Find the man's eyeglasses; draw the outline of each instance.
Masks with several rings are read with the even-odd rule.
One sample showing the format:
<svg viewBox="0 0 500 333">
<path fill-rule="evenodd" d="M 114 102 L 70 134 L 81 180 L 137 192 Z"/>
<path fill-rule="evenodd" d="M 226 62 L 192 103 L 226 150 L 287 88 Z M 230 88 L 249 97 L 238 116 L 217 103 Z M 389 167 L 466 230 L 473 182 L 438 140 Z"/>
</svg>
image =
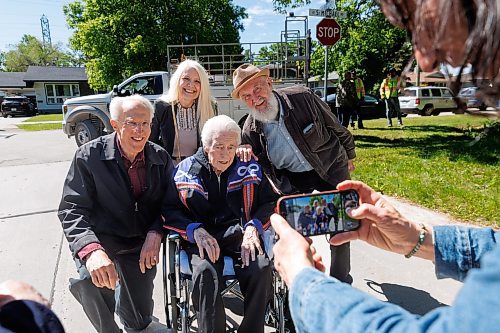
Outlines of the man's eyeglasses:
<svg viewBox="0 0 500 333">
<path fill-rule="evenodd" d="M 144 130 L 152 127 L 150 122 L 143 122 L 125 121 L 124 122 L 118 121 L 124 125 L 124 127 L 125 127 L 133 129 L 139 129 Z"/>
</svg>

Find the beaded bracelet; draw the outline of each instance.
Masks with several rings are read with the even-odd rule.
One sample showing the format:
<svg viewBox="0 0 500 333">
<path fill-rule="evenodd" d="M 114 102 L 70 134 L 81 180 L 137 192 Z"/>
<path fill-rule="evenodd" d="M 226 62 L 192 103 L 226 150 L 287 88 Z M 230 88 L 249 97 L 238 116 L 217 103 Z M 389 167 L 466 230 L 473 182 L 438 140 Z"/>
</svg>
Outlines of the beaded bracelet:
<svg viewBox="0 0 500 333">
<path fill-rule="evenodd" d="M 420 235 L 419 233 L 419 238 L 415 246 L 409 253 L 405 255 L 405 258 L 409 258 L 416 254 L 422 245 L 425 239 L 427 230 L 425 226 L 426 225 L 420 224 L 421 228 Z"/>
</svg>

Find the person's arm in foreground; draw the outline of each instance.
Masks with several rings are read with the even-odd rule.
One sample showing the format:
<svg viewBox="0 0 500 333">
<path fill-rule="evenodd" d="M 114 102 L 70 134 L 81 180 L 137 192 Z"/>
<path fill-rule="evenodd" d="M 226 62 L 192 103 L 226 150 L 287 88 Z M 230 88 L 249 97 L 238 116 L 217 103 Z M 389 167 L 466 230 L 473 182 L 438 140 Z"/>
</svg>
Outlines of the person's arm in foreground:
<svg viewBox="0 0 500 333">
<path fill-rule="evenodd" d="M 273 250 L 275 255 L 275 267 L 290 288 L 289 303 L 293 321 L 298 332 L 404 332 L 491 332 L 496 330 L 500 324 L 500 315 L 497 310 L 493 312 L 489 309 L 499 309 L 500 301 L 497 296 L 500 292 L 500 251 L 498 247 L 484 258 L 482 270 L 472 272 L 452 306 L 435 309 L 422 317 L 415 315 L 396 305 L 384 302 L 326 275 L 314 268 L 316 262 L 308 242 L 287 224 L 280 216 L 275 214 L 271 218 L 273 227 L 280 238 Z"/>
<path fill-rule="evenodd" d="M 449 332 L 494 331 L 500 324 L 500 314 L 488 310 L 500 307 L 500 301 L 496 295 L 500 292 L 500 250 L 498 246 L 483 258 L 481 270 L 472 272 L 452 306 L 436 309 L 421 317 L 410 313 L 396 305 L 380 301 L 371 296 L 324 274 L 313 268 L 316 261 L 312 257 L 313 252 L 306 240 L 288 225 L 285 220 L 278 215 L 273 215 L 271 219 L 273 227 L 280 238 L 274 248 L 276 268 L 290 288 L 290 306 L 292 317 L 298 332 Z M 387 218 L 380 224 L 384 227 L 377 230 L 378 222 L 364 219 L 356 238 L 353 233 L 340 234 L 335 237 L 335 244 L 341 244 L 340 237 L 344 240 L 362 239 L 388 250 L 395 249 L 397 253 L 406 254 L 405 246 L 399 246 L 392 238 L 405 230 L 413 237 L 415 228 L 419 235 L 418 227 L 414 228 L 377 194 L 367 186 L 358 182 L 348 182 L 366 186 L 366 193 L 360 188 L 360 197 L 368 193 L 374 200 L 375 205 L 369 207 L 361 205 L 360 209 L 370 209 L 380 217 Z M 426 241 L 423 247 L 421 257 L 432 259 L 431 248 Z M 394 210 L 385 212 L 396 219 L 394 227 L 390 228 L 388 216 L 384 215 L 382 211 L 389 207 Z M 364 197 L 365 204 L 371 197 Z M 406 241 L 400 234 L 399 239 Z M 377 236 L 383 236 L 376 241 Z"/>
<path fill-rule="evenodd" d="M 404 255 L 409 253 L 414 247 L 418 240 L 422 226 L 410 221 L 403 216 L 378 193 L 362 182 L 356 181 L 344 181 L 337 186 L 337 190 L 345 190 L 354 189 L 360 194 L 360 208 L 350 211 L 351 216 L 362 221 L 361 228 L 355 231 L 338 234 L 329 241 L 334 245 L 339 245 L 346 242 L 359 239 L 379 248 Z M 496 233 L 490 228 L 477 228 L 453 225 L 435 226 L 425 225 L 426 230 L 424 242 L 414 256 L 434 261 L 436 265 L 436 273 L 439 278 L 447 277 L 463 281 L 471 268 L 479 268 L 482 256 L 493 248 L 500 239 L 500 233 Z"/>
</svg>

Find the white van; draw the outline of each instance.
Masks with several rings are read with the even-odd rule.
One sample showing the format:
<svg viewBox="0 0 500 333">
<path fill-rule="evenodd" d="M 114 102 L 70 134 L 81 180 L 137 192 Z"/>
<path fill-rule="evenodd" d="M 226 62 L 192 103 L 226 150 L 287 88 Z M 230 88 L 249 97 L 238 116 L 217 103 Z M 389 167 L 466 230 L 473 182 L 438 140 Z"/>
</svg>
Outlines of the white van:
<svg viewBox="0 0 500 333">
<path fill-rule="evenodd" d="M 404 89 L 403 96 L 399 96 L 399 100 L 401 112 L 406 114 L 415 113 L 424 116 L 438 115 L 442 111 L 454 111 L 457 109 L 457 105 L 449 88 L 443 87 L 436 87 L 431 86 L 427 87 L 409 87 Z"/>
</svg>

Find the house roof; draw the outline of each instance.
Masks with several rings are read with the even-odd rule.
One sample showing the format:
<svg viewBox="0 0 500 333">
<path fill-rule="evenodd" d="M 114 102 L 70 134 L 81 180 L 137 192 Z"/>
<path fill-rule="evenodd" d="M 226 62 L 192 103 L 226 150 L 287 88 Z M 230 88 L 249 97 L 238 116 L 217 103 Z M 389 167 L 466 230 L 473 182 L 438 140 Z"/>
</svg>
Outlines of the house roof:
<svg viewBox="0 0 500 333">
<path fill-rule="evenodd" d="M 39 82 L 41 81 L 46 82 L 54 82 L 77 81 L 87 81 L 87 76 L 84 67 L 68 67 L 46 66 L 29 66 L 27 71 L 24 77 L 24 81 Z"/>
<path fill-rule="evenodd" d="M 27 73 L 23 72 L 0 72 L 0 88 L 25 88 L 27 84 L 23 81 L 24 75 Z"/>
</svg>

